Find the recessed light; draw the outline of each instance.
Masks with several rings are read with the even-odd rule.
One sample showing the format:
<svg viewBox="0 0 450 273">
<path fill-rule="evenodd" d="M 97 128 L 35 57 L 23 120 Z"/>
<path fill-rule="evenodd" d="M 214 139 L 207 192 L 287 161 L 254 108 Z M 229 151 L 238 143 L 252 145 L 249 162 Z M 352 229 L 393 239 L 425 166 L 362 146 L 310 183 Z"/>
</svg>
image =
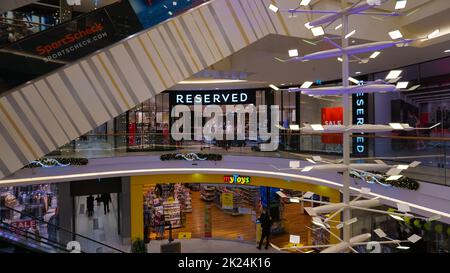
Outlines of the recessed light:
<svg viewBox="0 0 450 273">
<path fill-rule="evenodd" d="M 444 53 L 450 53 L 450 49 L 446 50 L 445 49 Z"/>
<path fill-rule="evenodd" d="M 319 27 L 315 27 L 311 28 L 312 34 L 315 36 L 320 36 L 325 34 L 324 30 L 320 25 Z"/>
<path fill-rule="evenodd" d="M 276 6 L 272 4 L 270 4 L 269 7 L 270 10 L 276 13 L 279 11 L 279 8 Z"/>
<path fill-rule="evenodd" d="M 299 55 L 299 53 L 297 49 L 292 49 L 288 51 L 289 55 L 289 57 L 298 57 Z"/>
<path fill-rule="evenodd" d="M 303 83 L 301 87 L 302 88 L 308 89 L 309 88 L 312 86 L 313 82 L 307 81 Z"/>
<path fill-rule="evenodd" d="M 398 30 L 393 31 L 389 32 L 389 37 L 390 35 L 391 39 L 395 40 L 398 39 L 403 38 L 403 37 L 402 33 Z"/>
<path fill-rule="evenodd" d="M 388 80 L 395 79 L 399 77 L 402 72 L 402 70 L 394 70 L 390 71 L 386 78 Z"/>
<path fill-rule="evenodd" d="M 280 89 L 278 87 L 272 84 L 270 84 L 269 87 L 271 87 L 273 90 L 277 91 Z"/>
<path fill-rule="evenodd" d="M 311 0 L 303 0 L 300 2 L 300 6 L 306 6 L 310 4 Z"/>
<path fill-rule="evenodd" d="M 382 53 L 380 51 L 377 51 L 373 52 L 371 56 L 368 58 L 374 59 L 380 55 Z"/>
<path fill-rule="evenodd" d="M 355 72 L 356 75 L 358 75 L 362 73 L 358 71 L 359 72 Z"/>
<path fill-rule="evenodd" d="M 406 7 L 407 1 L 408 0 L 397 0 L 395 7 L 395 10 L 404 9 Z"/>
<path fill-rule="evenodd" d="M 406 89 L 408 86 L 409 82 L 398 82 L 396 88 L 399 89 Z"/>
</svg>

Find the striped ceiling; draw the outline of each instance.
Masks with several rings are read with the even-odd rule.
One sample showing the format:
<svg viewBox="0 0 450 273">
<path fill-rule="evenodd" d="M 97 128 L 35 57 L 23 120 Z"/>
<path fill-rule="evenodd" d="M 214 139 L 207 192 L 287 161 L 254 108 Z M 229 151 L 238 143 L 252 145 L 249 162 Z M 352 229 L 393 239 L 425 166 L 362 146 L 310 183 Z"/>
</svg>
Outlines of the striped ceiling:
<svg viewBox="0 0 450 273">
<path fill-rule="evenodd" d="M 5 96 L 0 98 L 0 178 L 9 175 L 35 159 L 39 158 L 119 115 L 127 110 L 203 70 L 269 34 L 294 35 L 299 36 L 299 23 L 279 14 L 270 13 L 267 8 L 270 3 L 283 4 L 272 0 L 238 0 L 234 1 L 222 0 L 214 0 L 141 33 L 8 92 Z"/>
</svg>

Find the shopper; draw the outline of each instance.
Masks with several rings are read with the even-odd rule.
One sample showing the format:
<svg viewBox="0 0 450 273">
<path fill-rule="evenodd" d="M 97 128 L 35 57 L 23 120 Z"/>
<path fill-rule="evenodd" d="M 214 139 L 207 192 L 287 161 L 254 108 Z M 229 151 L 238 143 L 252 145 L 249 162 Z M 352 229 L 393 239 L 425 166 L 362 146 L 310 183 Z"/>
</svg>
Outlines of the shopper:
<svg viewBox="0 0 450 273">
<path fill-rule="evenodd" d="M 87 207 L 88 217 L 92 217 L 93 216 L 94 208 L 94 202 L 95 200 L 93 196 L 91 194 L 88 198 L 87 196 Z"/>
<path fill-rule="evenodd" d="M 111 197 L 109 193 L 104 193 L 106 194 L 102 194 L 101 198 L 104 206 L 104 211 L 105 215 L 110 212 L 109 206 L 109 202 L 110 203 L 112 202 Z"/>
<path fill-rule="evenodd" d="M 48 222 L 47 228 L 48 238 L 49 240 L 54 242 L 58 242 L 57 238 L 57 234 L 59 222 L 59 213 L 58 208 L 57 209 L 56 207 L 55 214 L 51 216 Z"/>
<path fill-rule="evenodd" d="M 266 242 L 265 249 L 268 249 L 270 237 L 271 229 L 271 219 L 267 212 L 267 209 L 265 208 L 264 207 L 261 215 L 259 218 L 259 222 L 261 223 L 261 227 L 262 231 L 261 238 L 259 244 L 258 249 L 261 249 L 264 239 L 266 239 Z"/>
</svg>

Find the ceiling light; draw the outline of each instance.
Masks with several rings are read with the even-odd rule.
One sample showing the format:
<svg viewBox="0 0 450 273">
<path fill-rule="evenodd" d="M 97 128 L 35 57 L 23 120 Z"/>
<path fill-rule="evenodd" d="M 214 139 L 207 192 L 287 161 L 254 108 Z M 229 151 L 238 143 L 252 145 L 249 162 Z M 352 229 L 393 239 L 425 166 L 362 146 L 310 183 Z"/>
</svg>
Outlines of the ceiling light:
<svg viewBox="0 0 450 273">
<path fill-rule="evenodd" d="M 300 88 L 304 88 L 307 89 L 311 87 L 313 83 L 314 82 L 307 81 L 305 82 L 304 82 Z"/>
<path fill-rule="evenodd" d="M 389 80 L 398 78 L 402 72 L 402 70 L 392 70 L 392 72 L 391 70 L 387 76 L 386 75 L 386 80 Z"/>
<path fill-rule="evenodd" d="M 340 62 L 343 62 L 343 59 L 340 57 L 339 57 L 336 59 Z"/>
<path fill-rule="evenodd" d="M 395 40 L 398 39 L 403 38 L 403 36 L 401 32 L 398 30 L 394 30 L 396 31 L 389 32 L 389 37 L 390 35 L 391 39 Z"/>
<path fill-rule="evenodd" d="M 288 51 L 289 55 L 289 57 L 298 57 L 299 55 L 299 53 L 297 49 L 292 49 Z"/>
<path fill-rule="evenodd" d="M 288 200 L 292 203 L 300 203 L 300 200 L 299 200 L 295 198 L 291 198 Z"/>
<path fill-rule="evenodd" d="M 389 123 L 389 126 L 394 129 L 397 130 L 402 130 L 404 129 L 402 125 L 403 124 L 397 123 Z"/>
<path fill-rule="evenodd" d="M 345 39 L 347 39 L 356 33 L 356 30 L 354 30 L 352 31 L 346 35 L 345 34 Z"/>
<path fill-rule="evenodd" d="M 312 27 L 308 21 L 304 26 L 308 29 L 312 29 L 313 27 L 313 25 Z"/>
<path fill-rule="evenodd" d="M 300 2 L 300 6 L 306 6 L 310 4 L 311 0 L 303 0 Z"/>
<path fill-rule="evenodd" d="M 344 25 L 340 24 L 334 28 L 336 29 L 334 30 L 339 30 L 341 27 L 342 29 L 342 26 Z"/>
<path fill-rule="evenodd" d="M 395 7 L 395 10 L 404 9 L 406 7 L 407 1 L 408 0 L 397 0 Z"/>
<path fill-rule="evenodd" d="M 271 5 L 270 3 L 269 8 L 272 12 L 277 13 L 279 10 L 280 9 L 276 6 L 272 4 Z"/>
<path fill-rule="evenodd" d="M 404 203 L 397 203 L 397 210 L 401 212 L 408 213 L 406 212 L 410 212 L 410 210 L 411 210 L 409 205 Z"/>
<path fill-rule="evenodd" d="M 269 87 L 270 87 L 274 90 L 276 91 L 280 90 L 278 87 L 272 84 L 270 84 Z"/>
<path fill-rule="evenodd" d="M 400 178 L 404 176 L 402 175 L 394 175 L 389 177 L 385 180 L 388 181 L 396 181 L 400 179 Z"/>
<path fill-rule="evenodd" d="M 311 29 L 313 36 L 317 37 L 318 36 L 324 35 L 325 33 L 322 27 L 320 25 L 319 27 L 315 27 L 311 28 Z"/>
<path fill-rule="evenodd" d="M 406 89 L 408 86 L 409 82 L 398 82 L 396 86 L 397 89 Z"/>
<path fill-rule="evenodd" d="M 308 172 L 312 170 L 313 168 L 313 166 L 308 166 L 304 168 L 300 171 L 303 172 Z"/>
<path fill-rule="evenodd" d="M 314 192 L 309 191 L 305 193 L 302 197 L 302 198 L 307 199 L 311 198 L 314 194 Z"/>
<path fill-rule="evenodd" d="M 437 37 L 439 35 L 440 31 L 441 30 L 437 29 L 435 30 L 427 36 L 428 39 L 432 39 Z"/>
<path fill-rule="evenodd" d="M 374 52 L 373 52 L 371 56 L 368 58 L 375 59 L 377 56 L 378 58 L 378 54 L 379 56 L 381 52 L 380 51 L 376 51 Z"/>
<path fill-rule="evenodd" d="M 277 191 L 276 194 L 280 196 L 282 198 L 287 198 L 287 196 L 281 191 Z"/>
<path fill-rule="evenodd" d="M 402 170 L 407 170 L 409 167 L 409 165 L 399 165 L 395 168 Z"/>
<path fill-rule="evenodd" d="M 399 175 L 401 173 L 402 169 L 394 168 L 390 168 L 392 169 L 388 169 L 390 170 L 386 172 L 386 175 L 390 176 Z"/>
<path fill-rule="evenodd" d="M 362 73 L 358 71 L 354 73 L 356 74 L 357 75 L 361 74 Z"/>
<path fill-rule="evenodd" d="M 324 131 L 324 127 L 320 124 L 311 124 L 311 128 L 315 131 Z"/>
<path fill-rule="evenodd" d="M 446 50 L 445 49 L 444 53 L 450 53 L 450 49 Z"/>
<path fill-rule="evenodd" d="M 407 90 L 412 91 L 413 91 L 419 88 L 421 85 L 415 85 L 413 86 Z"/>
</svg>

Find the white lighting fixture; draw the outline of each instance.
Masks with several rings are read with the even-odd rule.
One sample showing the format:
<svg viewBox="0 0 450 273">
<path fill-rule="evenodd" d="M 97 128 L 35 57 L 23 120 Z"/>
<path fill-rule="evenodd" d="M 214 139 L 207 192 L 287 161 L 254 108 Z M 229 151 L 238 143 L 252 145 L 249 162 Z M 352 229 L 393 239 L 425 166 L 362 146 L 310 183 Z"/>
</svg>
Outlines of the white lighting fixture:
<svg viewBox="0 0 450 273">
<path fill-rule="evenodd" d="M 354 78 L 353 77 L 349 77 L 349 79 L 348 80 L 353 83 L 355 84 L 359 84 L 360 82 Z"/>
<path fill-rule="evenodd" d="M 416 85 L 412 86 L 412 87 L 407 90 L 409 91 L 413 91 L 418 89 L 421 85 Z"/>
<path fill-rule="evenodd" d="M 354 73 L 357 75 L 360 75 L 362 73 L 358 71 Z"/>
<path fill-rule="evenodd" d="M 413 168 L 414 168 L 420 165 L 422 163 L 419 161 L 414 161 L 410 164 L 408 165 Z"/>
<path fill-rule="evenodd" d="M 450 49 L 446 50 L 445 49 L 444 53 L 450 53 Z"/>
<path fill-rule="evenodd" d="M 371 56 L 368 58 L 374 59 L 380 55 L 382 53 L 380 51 L 377 51 L 373 52 Z"/>
<path fill-rule="evenodd" d="M 270 3 L 269 8 L 272 12 L 277 13 L 279 10 L 280 9 L 276 6 L 272 4 L 271 5 Z"/>
<path fill-rule="evenodd" d="M 300 200 L 299 200 L 295 198 L 291 198 L 288 200 L 292 203 L 300 203 Z"/>
<path fill-rule="evenodd" d="M 386 75 L 386 80 L 390 80 L 394 79 L 399 78 L 399 77 L 402 72 L 402 70 L 392 70 L 392 72 L 391 70 L 387 76 Z"/>
<path fill-rule="evenodd" d="M 310 29 L 314 28 L 309 24 L 311 23 L 307 22 L 308 23 L 304 24 L 305 27 L 310 30 Z"/>
<path fill-rule="evenodd" d="M 311 0 L 301 0 L 300 5 L 301 6 L 306 6 L 310 4 Z"/>
<path fill-rule="evenodd" d="M 290 161 L 289 163 L 289 167 L 292 168 L 300 168 L 300 161 Z"/>
<path fill-rule="evenodd" d="M 313 166 L 308 166 L 304 168 L 300 171 L 303 172 L 308 172 L 312 170 L 313 168 Z"/>
<path fill-rule="evenodd" d="M 302 88 L 306 89 L 310 88 L 313 84 L 313 82 L 307 81 L 303 83 L 301 87 Z"/>
<path fill-rule="evenodd" d="M 309 158 L 306 159 L 306 160 L 311 163 L 314 164 L 315 164 L 317 163 L 313 160 Z"/>
<path fill-rule="evenodd" d="M 287 198 L 287 196 L 281 191 L 277 191 L 276 194 L 280 196 L 282 198 Z"/>
<path fill-rule="evenodd" d="M 314 37 L 315 35 L 315 37 L 324 35 L 325 33 L 322 27 L 320 25 L 319 27 L 315 27 L 311 28 L 311 30 Z"/>
<path fill-rule="evenodd" d="M 402 130 L 404 129 L 402 125 L 403 124 L 397 123 L 389 123 L 389 126 L 395 130 Z"/>
<path fill-rule="evenodd" d="M 280 90 L 278 87 L 272 84 L 270 84 L 269 87 L 276 91 Z"/>
<path fill-rule="evenodd" d="M 353 218 L 345 222 L 346 225 L 350 225 L 357 222 L 358 220 L 358 218 L 356 217 L 354 218 Z"/>
<path fill-rule="evenodd" d="M 372 191 L 371 190 L 370 188 L 362 187 L 361 190 L 361 194 L 368 194 Z"/>
<path fill-rule="evenodd" d="M 305 193 L 302 197 L 302 198 L 307 199 L 311 198 L 314 194 L 314 192 L 309 191 Z"/>
<path fill-rule="evenodd" d="M 397 203 L 397 207 L 398 211 L 405 212 L 405 213 L 410 212 L 410 206 L 408 204 L 402 203 Z"/>
<path fill-rule="evenodd" d="M 389 37 L 390 35 L 391 39 L 395 40 L 398 39 L 403 38 L 403 36 L 401 32 L 398 30 L 394 30 L 396 31 L 389 32 Z"/>
<path fill-rule="evenodd" d="M 319 156 L 313 156 L 312 159 L 313 160 L 316 162 L 318 162 L 322 161 L 322 158 Z"/>
<path fill-rule="evenodd" d="M 296 131 L 299 131 L 300 129 L 299 125 L 295 124 L 293 124 L 289 125 L 290 129 L 290 130 Z"/>
<path fill-rule="evenodd" d="M 397 165 L 397 167 L 395 168 L 402 170 L 407 170 L 409 167 L 409 165 Z"/>
<path fill-rule="evenodd" d="M 408 0 L 398 0 L 396 1 L 395 10 L 405 9 L 404 8 L 406 7 L 407 1 Z"/>
<path fill-rule="evenodd" d="M 387 173 L 386 171 L 386 175 L 390 176 L 399 175 L 402 171 L 402 169 L 395 168 L 391 168 Z"/>
<path fill-rule="evenodd" d="M 356 33 L 356 30 L 354 30 L 352 31 L 346 35 L 345 34 L 345 39 L 347 39 Z"/>
<path fill-rule="evenodd" d="M 404 176 L 402 175 L 394 175 L 389 177 L 385 180 L 388 181 L 396 181 L 402 177 Z"/>
<path fill-rule="evenodd" d="M 180 84 L 184 85 L 193 84 L 222 84 L 233 83 L 237 83 L 248 82 L 245 80 L 241 80 L 223 79 L 215 79 L 211 80 L 187 80 L 179 82 L 177 83 Z"/>
<path fill-rule="evenodd" d="M 320 124 L 311 124 L 311 128 L 315 131 L 324 131 L 324 127 Z"/>
<path fill-rule="evenodd" d="M 299 55 L 299 53 L 297 49 L 292 49 L 288 51 L 289 55 L 289 57 L 298 57 Z"/>
<path fill-rule="evenodd" d="M 339 57 L 336 59 L 340 62 L 343 62 L 343 59 L 340 57 Z"/>
<path fill-rule="evenodd" d="M 432 221 L 436 221 L 442 218 L 441 217 L 440 215 L 435 215 L 430 217 L 426 220 L 430 222 Z"/>
<path fill-rule="evenodd" d="M 384 231 L 378 228 L 379 229 L 375 229 L 374 232 L 377 236 L 381 238 L 385 238 L 387 235 Z"/>
<path fill-rule="evenodd" d="M 390 216 L 396 220 L 400 221 L 404 221 L 405 220 L 401 217 L 397 215 L 390 214 Z"/>
<path fill-rule="evenodd" d="M 407 240 L 411 242 L 411 243 L 415 243 L 422 239 L 421 237 L 415 234 L 414 234 L 407 239 Z"/>
<path fill-rule="evenodd" d="M 406 89 L 408 87 L 409 83 L 410 82 L 398 82 L 396 86 L 397 89 Z"/>
<path fill-rule="evenodd" d="M 342 26 L 344 25 L 340 24 L 334 28 L 336 29 L 334 30 L 339 30 L 341 27 L 342 29 Z"/>
<path fill-rule="evenodd" d="M 435 30 L 427 36 L 428 39 L 432 39 L 437 37 L 439 35 L 440 31 L 441 30 L 437 29 Z"/>
<path fill-rule="evenodd" d="M 406 246 L 399 245 L 398 247 L 397 245 L 397 249 L 406 250 L 410 249 L 410 247 Z"/>
</svg>

